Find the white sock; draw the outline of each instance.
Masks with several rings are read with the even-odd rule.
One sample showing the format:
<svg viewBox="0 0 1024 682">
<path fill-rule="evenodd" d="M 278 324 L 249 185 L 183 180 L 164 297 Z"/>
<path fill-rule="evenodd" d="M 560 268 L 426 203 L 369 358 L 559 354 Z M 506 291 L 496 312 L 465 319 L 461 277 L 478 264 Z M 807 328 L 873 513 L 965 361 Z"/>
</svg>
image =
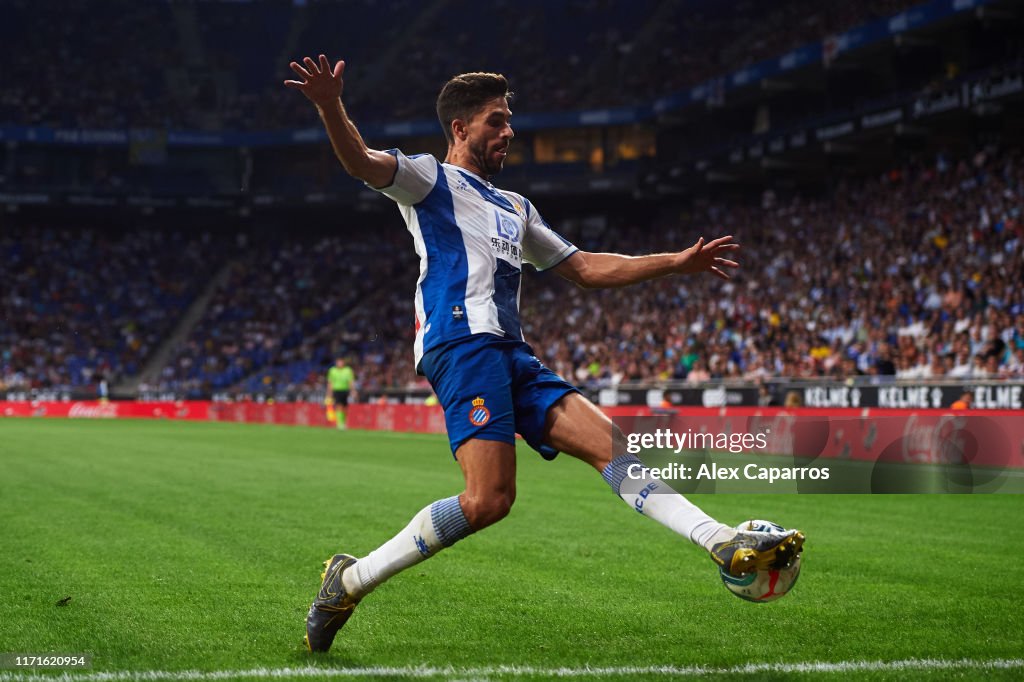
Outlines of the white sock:
<svg viewBox="0 0 1024 682">
<path fill-rule="evenodd" d="M 456 496 L 434 502 L 417 513 L 406 527 L 391 539 L 365 557 L 357 560 L 354 570 L 346 570 L 342 576 L 343 585 L 347 593 L 356 599 L 360 599 L 386 580 L 403 570 L 421 562 L 472 533 Z"/>
<path fill-rule="evenodd" d="M 612 460 L 602 473 L 602 477 L 623 500 L 638 512 L 655 520 L 709 551 L 714 544 L 731 538 L 735 531 L 711 517 L 661 481 L 648 477 L 637 480 L 629 475 L 631 465 L 639 465 L 631 470 L 635 477 L 648 469 L 636 456 L 624 455 Z"/>
</svg>

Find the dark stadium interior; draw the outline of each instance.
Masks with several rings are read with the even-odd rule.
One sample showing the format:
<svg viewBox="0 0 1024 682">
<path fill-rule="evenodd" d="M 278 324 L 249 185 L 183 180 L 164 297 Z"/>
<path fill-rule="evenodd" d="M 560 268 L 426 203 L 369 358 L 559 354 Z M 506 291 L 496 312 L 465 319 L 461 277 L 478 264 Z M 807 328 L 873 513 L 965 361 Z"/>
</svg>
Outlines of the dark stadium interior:
<svg viewBox="0 0 1024 682">
<path fill-rule="evenodd" d="M 497 70 L 510 76 L 516 137 L 499 185 L 528 195 L 554 229 L 586 250 L 640 253 L 685 248 L 700 236 L 734 234 L 744 246 L 742 272 L 732 281 L 672 278 L 624 290 L 581 291 L 553 275 L 529 273 L 522 302 L 526 339 L 553 370 L 594 392 L 610 386 L 771 385 L 775 400 L 786 381 L 1021 380 L 1024 376 L 1024 10 L 1018 2 L 809 1 L 723 3 L 590 0 L 335 2 L 322 1 L 37 3 L 7 0 L 0 4 L 0 39 L 6 59 L 0 106 L 0 393 L 13 397 L 95 396 L 102 377 L 117 396 L 318 399 L 323 371 L 339 352 L 354 359 L 364 397 L 428 388 L 412 369 L 413 294 L 418 268 L 410 238 L 392 204 L 343 174 L 306 99 L 282 86 L 289 60 L 321 52 L 347 61 L 345 103 L 372 147 L 445 154 L 432 106 L 440 83 L 458 71 Z M 492 26 L 497 12 L 501 29 L 465 31 L 444 51 L 430 39 L 455 14 L 468 25 Z M 105 34 L 80 28 L 99 19 L 110 28 Z"/>
</svg>

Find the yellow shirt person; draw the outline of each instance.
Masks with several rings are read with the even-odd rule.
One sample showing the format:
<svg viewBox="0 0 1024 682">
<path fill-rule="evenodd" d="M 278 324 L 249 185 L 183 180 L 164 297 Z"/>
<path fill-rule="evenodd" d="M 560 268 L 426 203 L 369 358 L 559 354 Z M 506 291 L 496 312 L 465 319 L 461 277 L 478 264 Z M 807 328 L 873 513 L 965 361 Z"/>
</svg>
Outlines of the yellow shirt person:
<svg viewBox="0 0 1024 682">
<path fill-rule="evenodd" d="M 337 428 L 346 429 L 346 412 L 351 391 L 355 382 L 354 372 L 343 358 L 337 358 L 335 365 L 328 370 L 326 379 L 327 383 L 327 393 L 329 404 L 333 404 Z"/>
</svg>

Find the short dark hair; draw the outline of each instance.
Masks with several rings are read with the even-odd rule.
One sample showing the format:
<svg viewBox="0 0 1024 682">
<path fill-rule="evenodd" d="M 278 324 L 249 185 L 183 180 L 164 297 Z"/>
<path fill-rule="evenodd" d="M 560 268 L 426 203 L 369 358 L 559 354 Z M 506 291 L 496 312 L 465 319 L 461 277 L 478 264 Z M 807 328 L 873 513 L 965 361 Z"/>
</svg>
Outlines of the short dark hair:
<svg viewBox="0 0 1024 682">
<path fill-rule="evenodd" d="M 486 103 L 501 96 L 509 101 L 514 94 L 508 89 L 508 81 L 504 75 L 484 72 L 474 72 L 457 75 L 450 79 L 442 88 L 436 103 L 437 115 L 449 144 L 454 142 L 451 130 L 451 123 L 456 119 L 468 120 Z"/>
</svg>

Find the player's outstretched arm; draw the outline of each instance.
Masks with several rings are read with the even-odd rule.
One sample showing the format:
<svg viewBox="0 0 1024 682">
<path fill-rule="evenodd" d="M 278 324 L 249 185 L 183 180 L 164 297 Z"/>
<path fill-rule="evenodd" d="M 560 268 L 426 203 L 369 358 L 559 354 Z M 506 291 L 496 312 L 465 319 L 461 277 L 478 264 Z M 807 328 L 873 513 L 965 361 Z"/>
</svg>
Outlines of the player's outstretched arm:
<svg viewBox="0 0 1024 682">
<path fill-rule="evenodd" d="M 320 54 L 318 62 L 309 57 L 305 57 L 302 64 L 292 61 L 289 66 L 301 80 L 284 80 L 285 86 L 299 91 L 315 104 L 323 122 L 336 155 L 348 173 L 376 188 L 386 187 L 392 183 L 397 167 L 397 161 L 394 156 L 381 151 L 368 148 L 352 121 L 348 116 L 341 99 L 344 86 L 343 76 L 345 61 L 338 61 L 332 70 L 325 54 Z"/>
<path fill-rule="evenodd" d="M 730 279 L 729 271 L 739 268 L 738 263 L 726 257 L 740 248 L 730 235 L 706 243 L 702 237 L 690 248 L 677 253 L 655 254 L 643 256 L 629 256 L 608 253 L 576 252 L 553 269 L 557 274 L 585 288 L 601 288 L 620 287 L 675 274 L 697 274 L 707 272 L 726 280 Z"/>
</svg>

